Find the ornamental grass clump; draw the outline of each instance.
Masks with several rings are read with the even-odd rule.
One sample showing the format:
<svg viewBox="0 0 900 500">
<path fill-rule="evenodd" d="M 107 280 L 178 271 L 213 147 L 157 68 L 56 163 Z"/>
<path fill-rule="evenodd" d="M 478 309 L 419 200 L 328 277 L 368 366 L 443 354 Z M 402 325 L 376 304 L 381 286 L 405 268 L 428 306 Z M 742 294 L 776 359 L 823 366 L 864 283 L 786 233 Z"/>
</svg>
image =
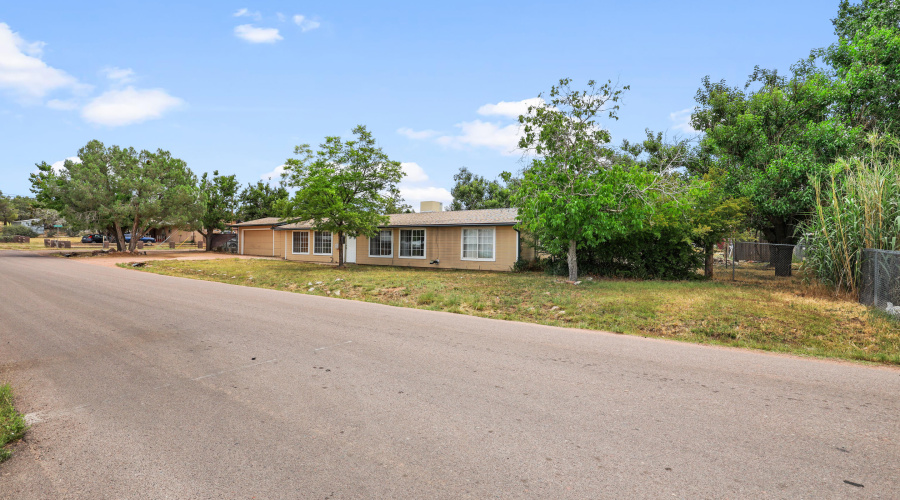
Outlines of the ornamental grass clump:
<svg viewBox="0 0 900 500">
<path fill-rule="evenodd" d="M 900 161 L 894 155 L 898 151 L 896 143 L 889 143 L 890 149 L 883 149 L 887 139 L 872 136 L 869 141 L 872 147 L 870 154 L 865 158 L 842 159 L 835 163 L 828 180 L 814 179 L 816 200 L 815 213 L 804 228 L 808 244 L 806 266 L 818 281 L 840 292 L 848 292 L 855 296 L 859 294 L 861 257 L 864 249 L 900 250 Z"/>
</svg>

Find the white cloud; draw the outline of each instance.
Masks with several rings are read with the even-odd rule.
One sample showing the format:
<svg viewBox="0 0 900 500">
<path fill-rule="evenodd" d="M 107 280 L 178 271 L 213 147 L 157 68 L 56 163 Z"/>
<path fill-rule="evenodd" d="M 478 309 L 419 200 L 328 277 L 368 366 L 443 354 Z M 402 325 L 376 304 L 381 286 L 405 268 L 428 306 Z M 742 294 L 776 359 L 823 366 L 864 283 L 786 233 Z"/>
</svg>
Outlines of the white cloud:
<svg viewBox="0 0 900 500">
<path fill-rule="evenodd" d="M 402 162 L 401 167 L 406 174 L 402 181 L 406 182 L 419 183 L 429 180 L 428 176 L 424 171 L 421 166 L 414 162 Z"/>
<path fill-rule="evenodd" d="M 300 27 L 302 32 L 306 32 L 320 27 L 320 23 L 317 21 L 311 20 L 302 15 L 294 15 L 292 19 L 294 23 Z"/>
<path fill-rule="evenodd" d="M 692 128 L 690 121 L 693 108 L 687 108 L 682 110 L 670 113 L 670 120 L 676 123 L 672 128 L 677 131 L 688 134 L 699 134 L 701 132 Z"/>
<path fill-rule="evenodd" d="M 183 104 L 184 101 L 169 94 L 164 89 L 138 89 L 130 86 L 123 89 L 110 90 L 93 99 L 82 110 L 82 116 L 86 121 L 97 124 L 109 126 L 122 126 L 160 118 L 166 112 Z"/>
<path fill-rule="evenodd" d="M 447 189 L 433 186 L 425 187 L 421 187 L 403 185 L 399 186 L 400 193 L 404 200 L 416 210 L 418 210 L 422 201 L 441 201 L 445 206 L 450 204 L 453 198 L 452 194 Z"/>
<path fill-rule="evenodd" d="M 51 109 L 58 110 L 70 111 L 78 108 L 79 104 L 76 100 L 68 100 L 50 99 L 46 104 L 47 107 Z"/>
<path fill-rule="evenodd" d="M 6 89 L 26 99 L 39 99 L 54 90 L 67 88 L 76 91 L 88 88 L 66 72 L 49 66 L 40 59 L 45 42 L 27 42 L 17 33 L 13 32 L 11 28 L 5 23 L 0 23 L 0 89 Z"/>
<path fill-rule="evenodd" d="M 283 39 L 277 28 L 262 28 L 254 26 L 250 24 L 236 26 L 233 33 L 238 37 L 250 43 L 274 43 Z"/>
<path fill-rule="evenodd" d="M 135 81 L 135 73 L 131 68 L 104 67 L 101 71 L 107 78 L 121 84 L 129 83 Z"/>
<path fill-rule="evenodd" d="M 506 125 L 499 123 L 475 120 L 468 122 L 463 122 L 456 125 L 463 132 L 459 135 L 447 135 L 439 137 L 435 140 L 442 145 L 457 148 L 465 146 L 487 147 L 498 150 L 505 155 L 516 155 L 517 146 L 521 133 L 521 128 L 518 123 Z"/>
<path fill-rule="evenodd" d="M 250 11 L 246 8 L 241 8 L 233 14 L 233 17 L 249 17 L 254 19 L 258 21 L 261 20 L 261 13 L 257 11 Z"/>
<path fill-rule="evenodd" d="M 63 160 L 57 161 L 50 165 L 54 173 L 58 174 L 65 170 L 64 164 L 66 160 L 70 161 L 74 163 L 82 163 L 82 160 L 78 157 L 74 156 L 72 157 L 68 157 Z"/>
<path fill-rule="evenodd" d="M 529 106 L 541 106 L 545 101 L 541 98 L 537 97 L 516 101 L 502 101 L 496 104 L 485 104 L 478 109 L 477 113 L 483 116 L 501 116 L 511 118 L 518 118 L 519 115 L 527 114 Z"/>
<path fill-rule="evenodd" d="M 429 139 L 438 136 L 439 132 L 432 130 L 428 130 L 416 131 L 410 128 L 403 127 L 397 130 L 398 133 L 407 137 L 411 139 L 420 140 L 425 139 Z"/>
<path fill-rule="evenodd" d="M 279 21 L 281 22 L 285 22 L 286 20 L 286 16 L 282 13 L 278 12 L 280 13 L 276 13 L 276 15 Z"/>
<path fill-rule="evenodd" d="M 280 165 L 275 168 L 272 172 L 266 173 L 260 176 L 260 179 L 264 181 L 271 181 L 275 180 L 276 181 L 280 180 L 282 175 L 285 171 L 285 165 Z"/>
</svg>

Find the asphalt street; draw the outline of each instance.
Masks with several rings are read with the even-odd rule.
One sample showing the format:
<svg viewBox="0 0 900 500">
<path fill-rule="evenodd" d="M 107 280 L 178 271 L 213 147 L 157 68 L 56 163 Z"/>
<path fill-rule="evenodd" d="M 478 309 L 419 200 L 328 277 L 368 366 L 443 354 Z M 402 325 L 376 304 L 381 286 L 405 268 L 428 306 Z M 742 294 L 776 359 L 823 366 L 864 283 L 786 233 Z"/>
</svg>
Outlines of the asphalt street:
<svg viewBox="0 0 900 500">
<path fill-rule="evenodd" d="M 0 252 L 0 381 L 11 381 L 32 427 L 10 461 L 0 464 L 0 498 L 418 498 L 900 498 L 900 370 L 486 319 L 162 276 L 19 252 Z"/>
</svg>

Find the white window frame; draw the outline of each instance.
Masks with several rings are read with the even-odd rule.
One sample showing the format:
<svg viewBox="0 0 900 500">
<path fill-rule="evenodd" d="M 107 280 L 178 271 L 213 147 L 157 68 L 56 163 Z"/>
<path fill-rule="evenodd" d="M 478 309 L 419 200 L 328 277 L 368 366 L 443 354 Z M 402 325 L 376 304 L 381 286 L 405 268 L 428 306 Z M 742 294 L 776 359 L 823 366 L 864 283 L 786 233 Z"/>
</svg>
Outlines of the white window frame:
<svg viewBox="0 0 900 500">
<path fill-rule="evenodd" d="M 333 233 L 329 231 L 313 231 L 313 246 L 312 250 L 314 255 L 329 255 L 329 256 L 333 255 Z M 316 236 L 322 233 L 323 237 L 326 232 L 329 236 L 329 252 L 325 253 L 320 253 L 315 251 L 316 249 Z"/>
<path fill-rule="evenodd" d="M 405 229 L 400 229 L 398 237 L 398 257 L 404 259 L 426 259 L 427 255 L 427 228 L 407 228 Z M 405 231 L 423 231 L 423 256 L 402 256 L 402 241 L 403 235 L 401 234 Z"/>
<path fill-rule="evenodd" d="M 309 255 L 311 250 L 311 243 L 309 235 L 310 231 L 291 231 L 291 236 L 290 240 L 292 253 L 294 255 Z M 307 234 L 307 252 L 294 252 L 294 234 Z"/>
<path fill-rule="evenodd" d="M 460 237 L 460 259 L 466 261 L 496 261 L 497 254 L 496 235 L 496 227 L 483 227 L 477 226 L 475 227 L 465 227 L 461 228 Z M 465 230 L 484 230 L 487 229 L 491 229 L 492 245 L 492 258 L 471 258 L 465 257 L 464 247 L 465 237 Z"/>
<path fill-rule="evenodd" d="M 394 231 L 391 229 L 378 230 L 379 235 L 379 239 L 382 232 L 386 232 L 390 233 L 391 254 L 385 255 L 374 255 L 371 253 L 372 245 L 372 239 L 367 239 L 367 253 L 370 258 L 393 258 L 394 240 Z"/>
</svg>

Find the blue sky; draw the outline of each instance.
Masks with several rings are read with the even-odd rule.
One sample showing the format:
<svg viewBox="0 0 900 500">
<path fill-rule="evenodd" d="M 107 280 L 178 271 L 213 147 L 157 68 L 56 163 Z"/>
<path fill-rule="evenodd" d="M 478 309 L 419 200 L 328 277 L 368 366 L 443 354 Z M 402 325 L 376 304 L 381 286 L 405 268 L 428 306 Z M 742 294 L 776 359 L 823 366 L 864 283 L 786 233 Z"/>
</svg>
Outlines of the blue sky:
<svg viewBox="0 0 900 500">
<path fill-rule="evenodd" d="M 28 175 L 39 161 L 54 163 L 72 156 L 89 140 L 148 149 L 162 148 L 185 160 L 194 172 L 235 173 L 244 185 L 276 170 L 300 143 L 319 144 L 327 134 L 348 137 L 355 124 L 366 124 L 390 158 L 404 163 L 409 175 L 402 185 L 404 196 L 416 207 L 423 198 L 448 202 L 452 177 L 462 165 L 491 179 L 503 171 L 521 169 L 520 156 L 514 151 L 516 103 L 545 91 L 561 77 L 574 78 L 576 87 L 589 79 L 614 80 L 630 85 L 617 122 L 607 124 L 615 142 L 641 139 L 645 128 L 683 135 L 695 93 L 704 75 L 742 85 L 756 64 L 785 70 L 812 48 L 829 45 L 834 37 L 830 20 L 837 11 L 837 1 L 717 1 L 573 2 L 211 2 L 63 2 L 4 2 L 0 9 L 0 189 L 6 194 L 29 194 Z"/>
</svg>

